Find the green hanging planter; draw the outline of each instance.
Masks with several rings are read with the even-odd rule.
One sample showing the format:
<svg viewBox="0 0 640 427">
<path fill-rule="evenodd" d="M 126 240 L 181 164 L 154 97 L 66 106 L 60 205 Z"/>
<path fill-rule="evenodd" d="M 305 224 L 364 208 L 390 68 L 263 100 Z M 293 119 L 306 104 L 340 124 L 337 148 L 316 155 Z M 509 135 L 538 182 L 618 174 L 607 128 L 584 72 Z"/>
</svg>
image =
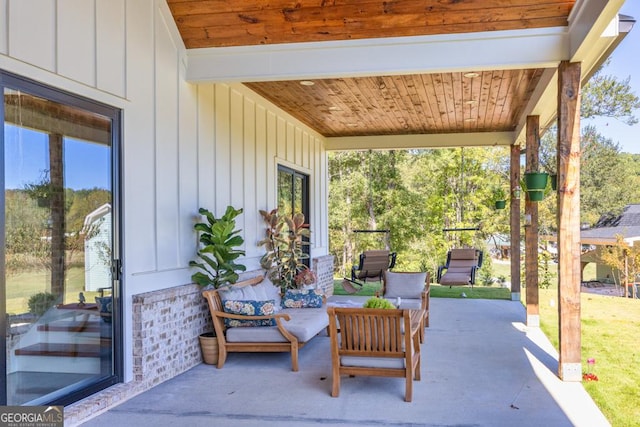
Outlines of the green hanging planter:
<svg viewBox="0 0 640 427">
<path fill-rule="evenodd" d="M 544 191 L 540 190 L 528 190 L 527 193 L 527 197 L 528 197 L 530 201 L 535 202 L 542 201 L 544 198 Z"/>
<path fill-rule="evenodd" d="M 551 187 L 553 191 L 556 191 L 557 189 L 557 174 L 552 174 L 551 176 L 550 174 Z"/>
<path fill-rule="evenodd" d="M 543 190 L 546 188 L 549 175 L 544 172 L 527 172 L 524 177 L 525 179 L 525 183 L 527 191 L 536 190 Z"/>
<path fill-rule="evenodd" d="M 499 201 L 495 201 L 495 209 L 505 209 L 506 205 L 506 200 L 497 200 Z"/>
</svg>

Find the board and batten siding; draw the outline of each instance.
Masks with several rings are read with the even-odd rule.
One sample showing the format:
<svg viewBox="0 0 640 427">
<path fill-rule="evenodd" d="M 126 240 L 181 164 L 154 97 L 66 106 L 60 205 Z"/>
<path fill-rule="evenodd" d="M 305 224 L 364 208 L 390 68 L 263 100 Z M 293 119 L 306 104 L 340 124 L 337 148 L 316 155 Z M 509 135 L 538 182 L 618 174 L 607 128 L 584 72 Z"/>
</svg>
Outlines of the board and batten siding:
<svg viewBox="0 0 640 427">
<path fill-rule="evenodd" d="M 239 83 L 229 84 L 192 84 L 185 81 L 185 50 L 165 0 L 0 0 L 0 68 L 91 99 L 121 108 L 123 112 L 123 252 L 125 317 L 130 317 L 132 295 L 190 283 L 191 272 L 187 263 L 196 256 L 197 240 L 193 227 L 200 206 L 221 215 L 229 203 L 245 210 L 238 223 L 244 234 L 248 269 L 257 269 L 263 250 L 255 245 L 263 237 L 264 227 L 257 209 L 273 209 L 276 205 L 277 164 L 285 164 L 310 175 L 312 257 L 328 254 L 327 161 L 323 137 Z M 130 379 L 131 331 L 125 332 L 126 380 Z"/>
</svg>

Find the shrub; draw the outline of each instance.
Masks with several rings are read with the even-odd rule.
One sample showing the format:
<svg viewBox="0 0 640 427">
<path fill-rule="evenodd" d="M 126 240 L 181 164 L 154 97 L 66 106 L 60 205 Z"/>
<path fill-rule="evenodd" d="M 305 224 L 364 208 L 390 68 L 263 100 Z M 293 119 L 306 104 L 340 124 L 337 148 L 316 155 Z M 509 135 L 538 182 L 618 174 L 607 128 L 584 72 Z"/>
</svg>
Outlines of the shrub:
<svg viewBox="0 0 640 427">
<path fill-rule="evenodd" d="M 389 309 L 394 309 L 396 308 L 391 302 L 384 298 L 372 297 L 367 300 L 363 306 L 363 308 Z"/>
<path fill-rule="evenodd" d="M 29 298 L 28 302 L 29 312 L 38 316 L 44 315 L 50 308 L 54 306 L 56 299 L 55 295 L 47 292 L 42 292 L 33 295 Z"/>
</svg>

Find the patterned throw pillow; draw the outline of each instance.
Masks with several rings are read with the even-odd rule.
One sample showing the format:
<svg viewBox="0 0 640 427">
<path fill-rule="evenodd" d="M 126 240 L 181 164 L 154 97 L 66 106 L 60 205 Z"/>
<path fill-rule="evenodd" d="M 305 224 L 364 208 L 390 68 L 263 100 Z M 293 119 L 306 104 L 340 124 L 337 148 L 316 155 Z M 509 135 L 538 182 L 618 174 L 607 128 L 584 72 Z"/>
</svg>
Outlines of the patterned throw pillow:
<svg viewBox="0 0 640 427">
<path fill-rule="evenodd" d="M 113 299 L 111 295 L 107 297 L 95 297 L 95 300 L 101 315 L 102 320 L 107 323 L 111 323 L 112 319 L 112 305 Z"/>
<path fill-rule="evenodd" d="M 286 308 L 320 308 L 323 304 L 323 296 L 322 291 L 314 289 L 288 289 L 285 294 L 284 298 L 282 300 L 282 306 Z"/>
<path fill-rule="evenodd" d="M 223 308 L 226 313 L 250 316 L 272 315 L 275 314 L 275 307 L 274 300 L 261 301 L 249 300 L 225 300 L 223 303 Z M 275 326 L 276 324 L 275 319 L 246 320 L 232 319 L 225 318 L 225 323 L 227 327 L 242 327 L 265 326 Z"/>
</svg>

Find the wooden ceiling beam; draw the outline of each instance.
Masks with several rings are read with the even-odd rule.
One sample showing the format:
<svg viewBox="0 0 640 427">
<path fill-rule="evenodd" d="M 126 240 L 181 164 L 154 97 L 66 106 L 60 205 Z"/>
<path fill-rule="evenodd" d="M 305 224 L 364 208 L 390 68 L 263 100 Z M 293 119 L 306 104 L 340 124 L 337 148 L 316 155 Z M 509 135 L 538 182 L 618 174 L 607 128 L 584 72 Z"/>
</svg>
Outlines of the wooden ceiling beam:
<svg viewBox="0 0 640 427">
<path fill-rule="evenodd" d="M 405 135 L 363 136 L 326 138 L 325 147 L 329 151 L 353 151 L 364 150 L 417 149 L 462 147 L 483 146 L 505 146 L 513 144 L 514 132 L 482 132 L 468 133 Z"/>
<path fill-rule="evenodd" d="M 566 60 L 569 51 L 566 29 L 562 27 L 528 30 L 501 31 L 431 36 L 389 38 L 325 42 L 201 49 L 188 49 L 187 54 L 187 80 L 191 82 L 250 82 L 408 74 L 421 74 L 458 71 L 477 71 L 494 69 L 555 68 L 561 60 Z"/>
<path fill-rule="evenodd" d="M 5 121 L 18 127 L 30 129 L 46 134 L 55 134 L 86 141 L 106 145 L 111 145 L 111 122 L 108 118 L 86 111 L 52 102 L 25 94 L 4 94 L 4 105 Z"/>
<path fill-rule="evenodd" d="M 249 1 L 237 2 L 168 0 L 169 7 L 187 48 L 215 47 L 358 39 L 492 31 L 549 27 L 567 25 L 567 18 L 575 0 L 547 0 L 543 2 L 528 0 L 466 0 L 462 2 L 449 2 L 414 0 L 406 0 L 401 2 L 373 1 L 346 2 L 342 1 L 323 2 L 317 1 L 285 1 L 265 2 Z"/>
</svg>

